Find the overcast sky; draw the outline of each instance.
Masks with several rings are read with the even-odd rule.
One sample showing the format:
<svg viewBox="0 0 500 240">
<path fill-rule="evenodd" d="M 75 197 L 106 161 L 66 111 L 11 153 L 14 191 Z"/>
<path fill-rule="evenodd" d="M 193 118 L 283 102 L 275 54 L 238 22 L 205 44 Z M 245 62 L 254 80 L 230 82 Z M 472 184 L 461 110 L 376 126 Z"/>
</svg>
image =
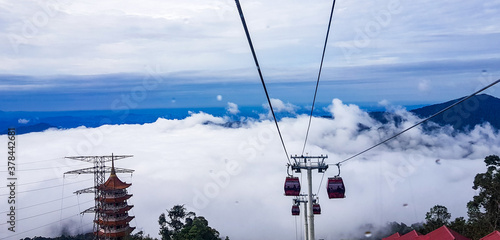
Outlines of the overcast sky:
<svg viewBox="0 0 500 240">
<path fill-rule="evenodd" d="M 0 110 L 59 110 L 110 109 L 113 101 L 125 94 L 146 90 L 147 98 L 141 102 L 140 108 L 187 107 L 194 105 L 219 106 L 216 95 L 223 95 L 228 100 L 240 105 L 259 105 L 263 102 L 258 77 L 234 2 L 230 0 L 192 1 L 103 1 L 99 2 L 56 0 L 24 0 L 14 1 L 0 0 L 0 94 Z M 347 0 L 337 2 L 318 100 L 326 104 L 336 97 L 348 102 L 371 104 L 386 100 L 400 104 L 423 103 L 434 103 L 464 96 L 483 85 L 499 78 L 500 48 L 500 1 L 465 1 Z M 275 97 L 298 105 L 310 102 L 317 74 L 332 1 L 322 0 L 305 2 L 276 0 L 270 1 L 251 0 L 241 2 L 265 78 L 269 84 L 277 83 L 268 90 Z"/>
</svg>

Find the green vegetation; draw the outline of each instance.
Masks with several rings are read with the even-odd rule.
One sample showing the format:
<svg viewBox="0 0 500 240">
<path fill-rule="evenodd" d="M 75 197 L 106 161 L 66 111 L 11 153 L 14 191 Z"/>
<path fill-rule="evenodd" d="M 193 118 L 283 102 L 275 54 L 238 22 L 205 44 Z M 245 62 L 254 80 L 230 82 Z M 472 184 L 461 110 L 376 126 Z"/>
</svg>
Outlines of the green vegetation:
<svg viewBox="0 0 500 240">
<path fill-rule="evenodd" d="M 93 240 L 94 236 L 92 233 L 88 233 L 86 234 L 81 234 L 74 236 L 63 236 L 52 238 L 38 237 L 28 238 L 28 237 L 21 240 Z"/>
<path fill-rule="evenodd" d="M 175 205 L 173 208 L 167 211 L 168 221 L 164 212 L 160 216 L 158 222 L 160 226 L 160 235 L 162 240 L 220 240 L 219 232 L 208 225 L 208 221 L 202 216 L 198 216 L 198 218 L 194 212 L 186 212 L 184 205 Z M 230 240 L 227 236 L 225 240 Z"/>
</svg>

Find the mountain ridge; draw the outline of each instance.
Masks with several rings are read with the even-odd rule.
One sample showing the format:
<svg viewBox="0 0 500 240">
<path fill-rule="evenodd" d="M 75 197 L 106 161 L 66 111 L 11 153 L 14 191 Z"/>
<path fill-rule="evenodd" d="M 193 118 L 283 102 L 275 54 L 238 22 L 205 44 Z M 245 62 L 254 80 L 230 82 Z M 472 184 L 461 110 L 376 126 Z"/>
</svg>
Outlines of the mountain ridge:
<svg viewBox="0 0 500 240">
<path fill-rule="evenodd" d="M 18 135 L 33 132 L 41 132 L 51 128 L 64 129 L 68 129 L 83 126 L 92 128 L 100 126 L 104 124 L 142 124 L 155 122 L 159 118 L 175 119 L 184 118 L 191 114 L 185 109 L 182 111 L 174 109 L 158 109 L 155 111 L 139 110 L 136 112 L 129 112 L 125 117 L 120 113 L 115 113 L 112 111 L 98 111 L 86 113 L 81 111 L 71 112 L 60 112 L 49 115 L 45 113 L 31 112 L 21 112 L 17 115 L 13 113 L 0 111 L 1 118 L 0 125 L 4 129 L 0 130 L 0 134 L 6 134 L 9 127 L 16 127 Z M 481 94 L 472 97 L 467 100 L 430 120 L 440 126 L 451 125 L 456 131 L 468 131 L 476 126 L 489 122 L 494 129 L 500 129 L 500 99 L 486 94 Z M 410 110 L 409 112 L 423 119 L 428 117 L 463 99 L 463 97 L 442 103 L 434 104 Z M 390 112 L 384 111 L 373 111 L 368 113 L 372 118 L 384 124 L 390 121 L 400 124 L 403 120 L 402 117 Z M 242 115 L 249 118 L 260 117 L 254 110 L 246 109 Z M 210 113 L 217 116 L 227 114 L 223 108 L 217 112 Z M 436 127 L 428 124 L 424 124 L 424 128 L 428 130 Z M 239 123 L 235 125 L 231 122 L 228 126 L 239 126 Z M 328 118 L 332 116 L 322 116 Z"/>
</svg>

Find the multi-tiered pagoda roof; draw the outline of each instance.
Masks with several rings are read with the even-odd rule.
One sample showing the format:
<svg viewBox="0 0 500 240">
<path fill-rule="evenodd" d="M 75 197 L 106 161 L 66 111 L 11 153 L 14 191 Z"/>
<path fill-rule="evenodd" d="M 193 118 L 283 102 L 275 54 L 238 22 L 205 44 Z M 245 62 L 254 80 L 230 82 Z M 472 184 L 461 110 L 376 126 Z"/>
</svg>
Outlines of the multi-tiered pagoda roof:
<svg viewBox="0 0 500 240">
<path fill-rule="evenodd" d="M 112 167 L 110 176 L 104 184 L 98 186 L 96 190 L 99 191 L 99 195 L 96 200 L 100 203 L 98 208 L 96 210 L 98 214 L 98 218 L 94 222 L 99 225 L 98 230 L 95 234 L 101 239 L 119 240 L 130 234 L 136 227 L 130 227 L 129 223 L 134 217 L 128 215 L 128 211 L 133 208 L 133 205 L 129 205 L 127 201 L 132 195 L 127 193 L 127 188 L 131 186 L 131 184 L 123 182 L 117 177 L 114 166 L 114 161 L 112 161 Z"/>
</svg>

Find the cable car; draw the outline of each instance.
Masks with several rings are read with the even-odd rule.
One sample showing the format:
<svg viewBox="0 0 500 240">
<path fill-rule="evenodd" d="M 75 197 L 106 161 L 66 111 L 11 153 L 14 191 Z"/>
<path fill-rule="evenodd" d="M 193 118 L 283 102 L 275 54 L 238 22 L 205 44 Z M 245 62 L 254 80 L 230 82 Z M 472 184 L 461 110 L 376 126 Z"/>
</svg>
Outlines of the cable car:
<svg viewBox="0 0 500 240">
<path fill-rule="evenodd" d="M 319 203 L 313 203 L 313 214 L 321 214 L 321 208 Z"/>
<path fill-rule="evenodd" d="M 332 178 L 328 178 L 327 189 L 328 195 L 330 199 L 335 198 L 345 198 L 345 187 L 342 179 L 340 176 L 336 176 Z"/>
<path fill-rule="evenodd" d="M 300 182 L 298 177 L 286 177 L 286 180 L 284 186 L 285 195 L 288 196 L 299 196 L 301 188 L 300 186 Z"/>
<path fill-rule="evenodd" d="M 292 214 L 293 215 L 295 216 L 300 215 L 300 209 L 298 205 L 293 205 L 291 210 Z"/>
</svg>

